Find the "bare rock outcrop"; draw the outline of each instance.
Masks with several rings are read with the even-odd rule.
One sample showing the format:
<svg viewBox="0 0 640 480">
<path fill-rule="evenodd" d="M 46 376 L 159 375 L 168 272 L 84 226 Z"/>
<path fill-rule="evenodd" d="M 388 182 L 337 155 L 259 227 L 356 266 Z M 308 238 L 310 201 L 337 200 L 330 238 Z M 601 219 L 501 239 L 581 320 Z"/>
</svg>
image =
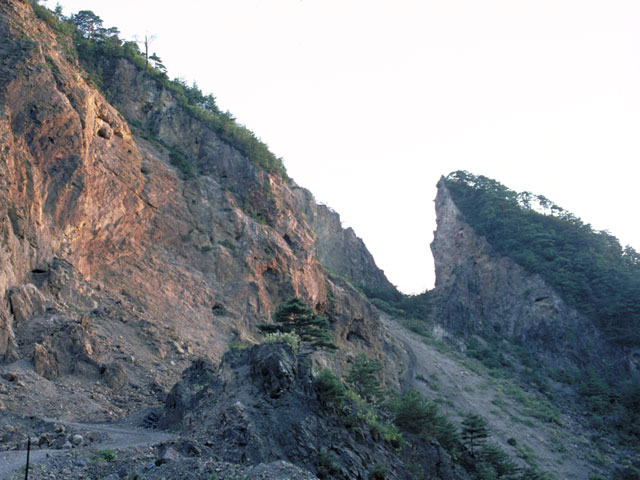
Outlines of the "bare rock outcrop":
<svg viewBox="0 0 640 480">
<path fill-rule="evenodd" d="M 422 470 L 426 478 L 437 478 L 447 480 L 467 478 L 466 474 L 454 466 L 451 460 L 440 446 L 416 438 L 409 438 L 405 446 L 395 448 L 369 429 L 364 422 L 345 412 L 337 412 L 321 402 L 316 391 L 310 359 L 305 355 L 296 355 L 287 344 L 261 344 L 248 349 L 231 351 L 226 354 L 218 368 L 201 359 L 183 372 L 182 380 L 176 384 L 168 395 L 160 425 L 176 429 L 210 446 L 216 454 L 228 461 L 257 464 L 275 459 L 285 460 L 319 475 L 328 475 L 327 468 L 331 468 L 330 477 L 339 479 L 371 478 L 376 465 L 385 469 L 387 479 L 414 479 L 414 475 L 406 467 L 410 463 Z"/>
</svg>

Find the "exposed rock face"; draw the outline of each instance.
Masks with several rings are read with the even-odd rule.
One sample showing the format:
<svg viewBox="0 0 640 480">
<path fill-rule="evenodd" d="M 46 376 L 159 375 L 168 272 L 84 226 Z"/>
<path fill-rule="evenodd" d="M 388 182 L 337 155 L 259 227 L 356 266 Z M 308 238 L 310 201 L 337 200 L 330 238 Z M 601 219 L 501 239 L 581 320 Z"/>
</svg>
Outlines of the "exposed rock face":
<svg viewBox="0 0 640 480">
<path fill-rule="evenodd" d="M 301 189 L 296 192 L 301 210 L 303 211 L 306 219 L 316 235 L 316 246 L 318 258 L 322 265 L 326 266 L 336 273 L 345 276 L 367 292 L 396 292 L 396 288 L 390 283 L 382 271 L 377 267 L 373 258 L 362 241 L 351 228 L 342 229 L 340 215 L 326 206 L 316 204 L 309 191 Z"/>
<path fill-rule="evenodd" d="M 167 399 L 162 425 L 180 429 L 194 438 L 209 442 L 219 456 L 228 461 L 258 463 L 274 458 L 285 459 L 320 475 L 326 467 L 320 458 L 329 456 L 335 459 L 331 478 L 370 478 L 375 465 L 385 466 L 388 479 L 409 479 L 414 477 L 406 468 L 404 462 L 418 464 L 428 478 L 452 479 L 466 477 L 466 473 L 455 470 L 447 454 L 438 446 L 412 439 L 400 450 L 396 450 L 371 432 L 363 422 L 352 418 L 350 428 L 345 428 L 346 418 L 321 403 L 316 395 L 309 358 L 296 355 L 286 344 L 262 344 L 245 350 L 228 352 L 217 369 L 204 360 L 197 361 L 183 373 L 183 379 L 174 386 Z"/>
<path fill-rule="evenodd" d="M 29 3 L 2 2 L 0 9 L 0 40 L 6 60 L 0 67 L 0 217 L 0 294 L 4 300 L 8 288 L 25 284 L 57 255 L 66 258 L 87 275 L 95 268 L 100 268 L 109 257 L 129 254 L 136 249 L 136 225 L 145 224 L 144 202 L 140 198 L 143 185 L 139 170 L 140 158 L 125 121 L 96 91 L 88 87 L 60 53 L 54 35 L 33 17 Z M 0 354 L 11 351 L 13 328 L 9 306 L 5 301 L 0 307 L 2 322 Z M 116 134 L 108 141 L 96 134 L 106 123 Z M 20 298 L 11 295 L 19 318 L 22 314 Z"/>
<path fill-rule="evenodd" d="M 316 205 L 310 193 L 278 175 L 259 168 L 178 104 L 172 93 L 123 58 L 104 65 L 104 88 L 110 92 L 109 101 L 84 80 L 82 71 L 65 53 L 56 34 L 34 16 L 29 2 L 10 0 L 0 3 L 0 153 L 0 363 L 23 358 L 33 359 L 42 375 L 52 379 L 69 374 L 101 378 L 119 390 L 122 377 L 156 385 L 181 371 L 193 356 L 205 356 L 216 362 L 231 342 L 253 343 L 258 335 L 255 325 L 269 321 L 272 313 L 285 298 L 296 295 L 330 319 L 341 354 L 332 357 L 319 355 L 314 361 L 343 370 L 352 352 L 364 352 L 379 359 L 385 347 L 377 311 L 348 282 L 327 272 L 323 263 L 360 286 L 381 289 L 391 286 L 353 231 L 341 229 L 338 215 Z M 197 176 L 187 179 L 172 164 L 168 146 L 183 153 L 197 169 Z M 100 377 L 101 368 L 120 359 L 128 374 Z M 85 338 L 97 339 L 90 352 L 85 349 Z M 128 122 L 136 126 L 133 135 Z"/>
<path fill-rule="evenodd" d="M 500 334 L 532 348 L 557 364 L 563 365 L 566 359 L 575 365 L 598 364 L 614 361 L 623 366 L 620 353 L 606 343 L 590 320 L 568 306 L 556 292 L 538 274 L 531 274 L 510 259 L 496 253 L 484 238 L 476 234 L 472 227 L 465 222 L 462 214 L 453 201 L 444 183 L 440 180 L 436 199 L 437 227 L 431 248 L 433 253 L 436 271 L 436 319 L 451 331 L 466 333 Z"/>
</svg>

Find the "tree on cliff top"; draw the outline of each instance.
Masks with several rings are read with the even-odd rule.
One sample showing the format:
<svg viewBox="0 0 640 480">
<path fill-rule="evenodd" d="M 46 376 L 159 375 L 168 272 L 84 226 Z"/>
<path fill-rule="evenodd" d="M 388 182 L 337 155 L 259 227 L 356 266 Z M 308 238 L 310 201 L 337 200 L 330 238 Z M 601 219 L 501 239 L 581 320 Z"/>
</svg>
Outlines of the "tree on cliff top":
<svg viewBox="0 0 640 480">
<path fill-rule="evenodd" d="M 100 17 L 90 10 L 82 10 L 71 16 L 71 21 L 83 34 L 85 38 L 91 39 L 95 37 L 96 33 L 100 31 L 103 27 L 103 21 Z"/>
<path fill-rule="evenodd" d="M 293 332 L 297 334 L 303 342 L 307 342 L 316 347 L 332 349 L 336 348 L 332 341 L 328 320 L 325 317 L 315 314 L 312 309 L 308 307 L 304 301 L 297 297 L 291 297 L 279 306 L 274 315 L 274 323 L 268 324 L 262 324 L 257 327 L 264 333 L 284 332 L 285 333 Z"/>
</svg>

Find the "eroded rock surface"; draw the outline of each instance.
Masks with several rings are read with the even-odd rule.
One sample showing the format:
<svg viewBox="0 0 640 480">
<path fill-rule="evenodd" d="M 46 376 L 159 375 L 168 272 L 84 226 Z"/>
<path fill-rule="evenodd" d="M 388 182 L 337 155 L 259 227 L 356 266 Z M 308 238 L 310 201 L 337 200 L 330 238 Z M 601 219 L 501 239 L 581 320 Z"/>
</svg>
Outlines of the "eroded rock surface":
<svg viewBox="0 0 640 480">
<path fill-rule="evenodd" d="M 182 107 L 171 92 L 124 58 L 105 61 L 103 83 L 108 99 L 85 80 L 86 75 L 60 45 L 62 40 L 34 15 L 29 2 L 10 0 L 0 3 L 0 47 L 4 61 L 0 66 L 0 351 L 0 361 L 6 364 L 20 359 L 30 361 L 39 375 L 63 390 L 63 380 L 70 374 L 87 383 L 76 391 L 95 401 L 90 385 L 98 379 L 109 384 L 103 409 L 111 413 L 130 406 L 127 402 L 110 403 L 114 394 L 132 388 L 143 395 L 161 396 L 193 358 L 205 356 L 216 363 L 230 343 L 253 344 L 261 337 L 255 325 L 269 321 L 280 302 L 296 294 L 330 320 L 341 354 L 316 360 L 341 371 L 355 352 L 366 352 L 370 357 L 381 358 L 385 343 L 378 313 L 348 281 L 325 270 L 324 263 L 359 286 L 388 289 L 389 284 L 354 231 L 341 229 L 338 215 L 316 204 L 312 195 L 291 180 L 257 166 L 202 121 Z M 187 179 L 171 160 L 173 151 L 181 152 L 197 173 Z M 113 376 L 110 364 L 125 371 Z M 10 408 L 18 399 L 9 398 L 4 403 Z"/>
<path fill-rule="evenodd" d="M 334 462 L 331 478 L 355 479 L 371 477 L 375 465 L 385 466 L 389 479 L 409 479 L 414 477 L 405 467 L 411 463 L 420 467 L 428 478 L 454 479 L 467 477 L 465 473 L 454 468 L 447 454 L 436 444 L 427 443 L 416 438 L 410 438 L 402 448 L 396 449 L 370 430 L 363 421 L 339 412 L 321 402 L 316 392 L 310 358 L 305 355 L 296 355 L 287 344 L 262 344 L 248 349 L 232 351 L 226 354 L 218 368 L 201 359 L 183 372 L 183 377 L 169 393 L 160 425 L 175 429 L 208 445 L 225 460 L 232 462 L 262 463 L 274 459 L 284 459 L 319 475 L 326 475 L 326 458 L 332 458 Z"/>
</svg>

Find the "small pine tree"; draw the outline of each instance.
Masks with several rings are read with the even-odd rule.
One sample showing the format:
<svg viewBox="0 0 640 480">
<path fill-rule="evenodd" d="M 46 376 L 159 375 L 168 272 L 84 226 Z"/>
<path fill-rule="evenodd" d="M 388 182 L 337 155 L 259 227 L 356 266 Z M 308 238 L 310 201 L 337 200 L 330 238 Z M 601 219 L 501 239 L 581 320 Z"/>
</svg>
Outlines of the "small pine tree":
<svg viewBox="0 0 640 480">
<path fill-rule="evenodd" d="M 490 443 L 486 443 L 482 448 L 480 454 L 482 461 L 490 464 L 498 476 L 498 478 L 510 478 L 518 472 L 518 468 L 509 455 L 500 446 Z"/>
<path fill-rule="evenodd" d="M 467 414 L 462 422 L 462 437 L 469 449 L 472 456 L 474 456 L 474 447 L 478 445 L 483 440 L 490 436 L 490 432 L 488 428 L 486 420 L 481 416 L 477 414 L 470 413 Z"/>
<path fill-rule="evenodd" d="M 391 410 L 394 415 L 394 423 L 402 429 L 410 433 L 419 434 L 427 431 L 428 427 L 434 422 L 438 415 L 438 410 L 437 405 L 425 398 L 415 390 L 410 389 L 390 401 Z"/>
<path fill-rule="evenodd" d="M 358 354 L 355 358 L 354 362 L 346 377 L 346 381 L 351 384 L 359 395 L 366 400 L 375 402 L 383 398 L 383 389 L 379 379 L 379 373 L 383 367 L 379 360 L 372 360 L 368 358 L 363 354 Z"/>
<path fill-rule="evenodd" d="M 324 317 L 315 314 L 312 309 L 307 306 L 304 301 L 297 297 L 292 297 L 279 306 L 274 315 L 274 323 L 270 324 L 264 324 L 257 326 L 263 333 L 270 333 L 281 332 L 288 333 L 293 332 L 297 334 L 302 342 L 307 342 L 316 347 L 332 349 L 336 348 L 332 341 L 328 320 Z"/>
<path fill-rule="evenodd" d="M 347 390 L 338 377 L 336 377 L 329 369 L 322 369 L 316 377 L 314 384 L 321 400 L 322 401 L 327 404 L 332 404 L 337 406 L 341 406 L 347 394 Z"/>
<path fill-rule="evenodd" d="M 154 52 L 148 59 L 154 62 L 154 68 L 166 73 L 167 70 L 159 56 Z"/>
</svg>

